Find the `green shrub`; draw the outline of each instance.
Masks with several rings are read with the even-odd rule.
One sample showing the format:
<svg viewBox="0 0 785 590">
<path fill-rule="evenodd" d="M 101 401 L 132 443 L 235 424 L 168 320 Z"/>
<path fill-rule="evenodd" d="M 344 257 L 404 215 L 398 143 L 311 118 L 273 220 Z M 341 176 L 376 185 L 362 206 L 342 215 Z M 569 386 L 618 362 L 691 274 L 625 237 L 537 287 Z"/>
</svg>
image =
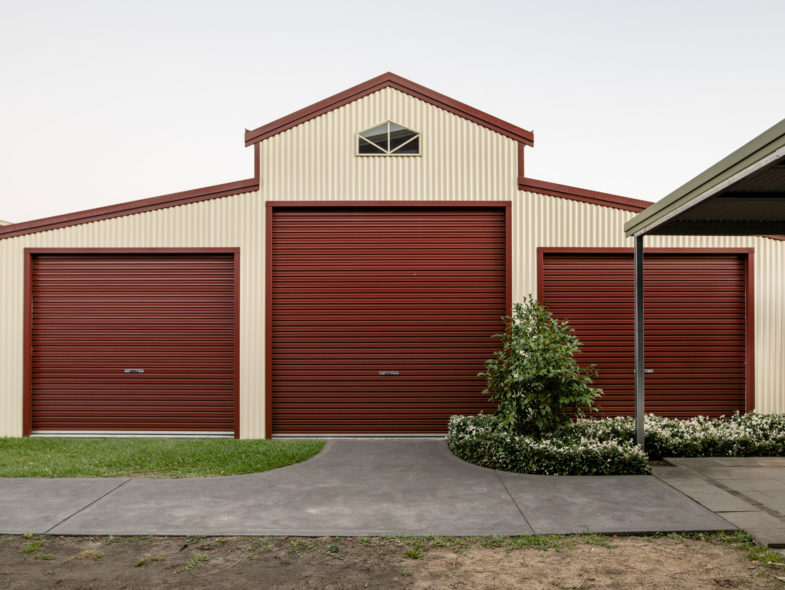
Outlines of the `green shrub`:
<svg viewBox="0 0 785 590">
<path fill-rule="evenodd" d="M 595 419 L 581 419 L 565 426 L 551 437 L 541 438 L 510 433 L 501 423 L 497 416 L 480 414 L 476 416 L 453 416 L 449 422 L 448 443 L 453 453 L 466 461 L 485 467 L 523 473 L 571 475 L 584 475 L 648 473 L 647 457 L 635 444 L 635 420 L 630 417 Z M 700 417 L 684 420 L 671 419 L 650 415 L 645 416 L 645 446 L 649 458 L 717 456 L 785 456 L 785 415 L 750 413 L 715 419 Z"/>
<path fill-rule="evenodd" d="M 652 415 L 645 416 L 645 448 L 650 458 L 657 459 L 664 457 L 733 456 L 785 456 L 785 415 L 753 413 L 712 419 L 701 416 L 686 420 L 670 419 Z M 635 441 L 635 421 L 630 416 L 598 420 L 580 420 L 566 428 L 572 431 L 573 436 L 594 438 L 604 440 Z"/>
<path fill-rule="evenodd" d="M 502 426 L 497 416 L 481 414 L 477 416 L 452 416 L 448 431 L 448 444 L 455 455 L 468 462 L 485 467 L 521 473 L 562 475 L 647 474 L 649 470 L 645 454 L 632 442 L 591 439 L 570 436 L 570 431 L 562 430 L 559 434 L 549 438 L 538 438 L 528 435 L 520 435 L 512 433 Z"/>
<path fill-rule="evenodd" d="M 487 379 L 487 386 L 483 393 L 499 404 L 497 414 L 501 425 L 517 434 L 543 435 L 555 432 L 573 419 L 568 411 L 579 417 L 584 415 L 584 408 L 592 409 L 592 404 L 602 393 L 600 389 L 590 387 L 595 373 L 594 367 L 580 367 L 573 357 L 579 351 L 580 342 L 566 323 L 552 317 L 548 309 L 529 296 L 524 303 L 515 303 L 510 317 L 505 318 L 506 331 L 493 337 L 500 339 L 502 348 L 494 354 L 494 358 L 487 360 L 485 371 L 478 374 Z"/>
</svg>

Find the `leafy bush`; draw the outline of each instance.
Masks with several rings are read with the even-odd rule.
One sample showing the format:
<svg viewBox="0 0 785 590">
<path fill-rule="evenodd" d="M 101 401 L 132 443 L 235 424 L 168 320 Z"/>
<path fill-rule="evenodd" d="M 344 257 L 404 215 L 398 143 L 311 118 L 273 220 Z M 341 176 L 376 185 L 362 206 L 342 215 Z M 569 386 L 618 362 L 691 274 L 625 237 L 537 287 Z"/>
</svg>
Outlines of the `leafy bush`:
<svg viewBox="0 0 785 590">
<path fill-rule="evenodd" d="M 453 453 L 466 461 L 485 467 L 523 473 L 570 475 L 633 474 L 649 473 L 646 455 L 635 444 L 635 420 L 630 417 L 579 420 L 565 426 L 550 437 L 539 439 L 535 437 L 510 433 L 502 424 L 498 416 L 481 414 L 476 416 L 453 416 L 449 422 L 448 443 Z M 707 456 L 785 456 L 785 415 L 749 413 L 716 419 L 701 417 L 685 420 L 678 420 L 649 415 L 645 417 L 645 446 L 649 458 L 654 459 L 670 456 L 690 457 Z"/>
<path fill-rule="evenodd" d="M 572 420 L 569 410 L 576 416 L 584 416 L 583 408 L 592 408 L 593 401 L 602 394 L 600 389 L 590 387 L 596 370 L 592 367 L 580 367 L 574 358 L 581 344 L 567 323 L 552 317 L 548 309 L 529 296 L 525 302 L 515 304 L 510 317 L 505 318 L 506 332 L 493 336 L 501 341 L 502 348 L 487 361 L 485 371 L 478 374 L 487 379 L 487 386 L 483 393 L 499 404 L 497 414 L 501 425 L 517 434 L 543 435 L 554 432 Z"/>
<path fill-rule="evenodd" d="M 453 453 L 465 461 L 484 467 L 522 473 L 559 475 L 647 474 L 649 470 L 645 455 L 634 443 L 574 437 L 564 430 L 550 438 L 536 438 L 532 436 L 513 434 L 501 425 L 497 415 L 481 415 L 475 416 L 453 416 L 449 422 L 448 443 Z"/>
<path fill-rule="evenodd" d="M 785 415 L 754 413 L 712 419 L 700 416 L 687 420 L 670 419 L 652 415 L 645 416 L 645 448 L 650 458 L 657 459 L 664 457 L 735 456 L 785 456 Z M 635 441 L 634 417 L 618 417 L 599 420 L 580 420 L 568 427 L 572 432 L 572 436 L 595 438 L 602 440 L 610 438 L 621 441 Z"/>
</svg>

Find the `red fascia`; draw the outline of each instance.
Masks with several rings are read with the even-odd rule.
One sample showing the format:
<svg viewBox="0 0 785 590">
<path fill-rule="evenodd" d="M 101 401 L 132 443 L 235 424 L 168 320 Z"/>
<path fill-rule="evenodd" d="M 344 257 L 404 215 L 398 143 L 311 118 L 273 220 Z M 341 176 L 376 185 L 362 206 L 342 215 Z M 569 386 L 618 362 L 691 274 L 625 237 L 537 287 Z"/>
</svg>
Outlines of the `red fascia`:
<svg viewBox="0 0 785 590">
<path fill-rule="evenodd" d="M 0 240 L 8 238 L 118 217 L 202 201 L 258 190 L 260 169 L 259 145 L 256 145 L 254 151 L 254 177 L 247 179 L 185 191 L 112 205 L 96 208 L 4 226 L 0 226 Z"/>
<path fill-rule="evenodd" d="M 565 185 L 528 178 L 520 175 L 518 179 L 518 189 L 533 192 L 614 208 L 636 212 L 642 211 L 654 203 L 652 202 Z"/>
<path fill-rule="evenodd" d="M 254 144 L 377 91 L 390 87 L 431 104 L 526 145 L 533 146 L 534 136 L 532 132 L 523 129 L 470 106 L 392 73 L 388 72 L 379 76 L 253 130 L 246 130 L 245 137 L 246 145 Z"/>
</svg>

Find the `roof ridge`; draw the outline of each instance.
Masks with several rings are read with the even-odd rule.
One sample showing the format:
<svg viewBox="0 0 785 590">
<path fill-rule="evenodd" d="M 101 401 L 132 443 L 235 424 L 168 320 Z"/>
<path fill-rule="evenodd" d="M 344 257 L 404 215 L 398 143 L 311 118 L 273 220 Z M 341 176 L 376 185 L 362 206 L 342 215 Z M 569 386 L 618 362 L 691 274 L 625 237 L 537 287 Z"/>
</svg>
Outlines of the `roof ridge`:
<svg viewBox="0 0 785 590">
<path fill-rule="evenodd" d="M 257 128 L 245 132 L 246 145 L 252 145 L 375 92 L 390 87 L 427 102 L 531 147 L 534 142 L 533 132 L 521 128 L 468 105 L 390 72 L 380 75 Z"/>
</svg>

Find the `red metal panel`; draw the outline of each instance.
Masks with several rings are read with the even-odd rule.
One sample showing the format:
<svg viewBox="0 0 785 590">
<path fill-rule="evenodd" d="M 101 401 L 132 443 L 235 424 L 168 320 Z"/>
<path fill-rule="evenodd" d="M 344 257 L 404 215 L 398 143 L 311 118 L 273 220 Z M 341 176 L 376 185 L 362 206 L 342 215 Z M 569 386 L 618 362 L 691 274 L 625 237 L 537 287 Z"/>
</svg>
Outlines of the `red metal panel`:
<svg viewBox="0 0 785 590">
<path fill-rule="evenodd" d="M 476 376 L 498 344 L 491 336 L 502 330 L 508 292 L 507 207 L 277 207 L 272 210 L 271 259 L 271 349 L 272 430 L 276 433 L 445 433 L 449 415 L 494 410 L 481 393 L 485 382 Z M 397 371 L 398 375 L 379 375 L 387 371 Z"/>
<path fill-rule="evenodd" d="M 73 253 L 33 254 L 31 275 L 32 311 L 31 409 L 33 430 L 132 430 L 235 431 L 236 347 L 236 283 L 234 254 Z M 126 373 L 125 369 L 143 369 L 144 373 Z"/>
<path fill-rule="evenodd" d="M 702 415 L 716 416 L 745 410 L 747 317 L 745 254 L 647 253 L 645 259 L 645 334 L 646 368 L 655 372 L 646 376 L 646 411 L 664 416 L 679 417 Z M 630 415 L 634 413 L 633 310 L 633 258 L 627 253 L 546 253 L 542 255 L 539 295 L 557 317 L 568 320 L 583 344 L 580 362 L 597 364 L 599 374 L 595 384 L 606 392 L 600 403 L 606 415 Z"/>
</svg>

